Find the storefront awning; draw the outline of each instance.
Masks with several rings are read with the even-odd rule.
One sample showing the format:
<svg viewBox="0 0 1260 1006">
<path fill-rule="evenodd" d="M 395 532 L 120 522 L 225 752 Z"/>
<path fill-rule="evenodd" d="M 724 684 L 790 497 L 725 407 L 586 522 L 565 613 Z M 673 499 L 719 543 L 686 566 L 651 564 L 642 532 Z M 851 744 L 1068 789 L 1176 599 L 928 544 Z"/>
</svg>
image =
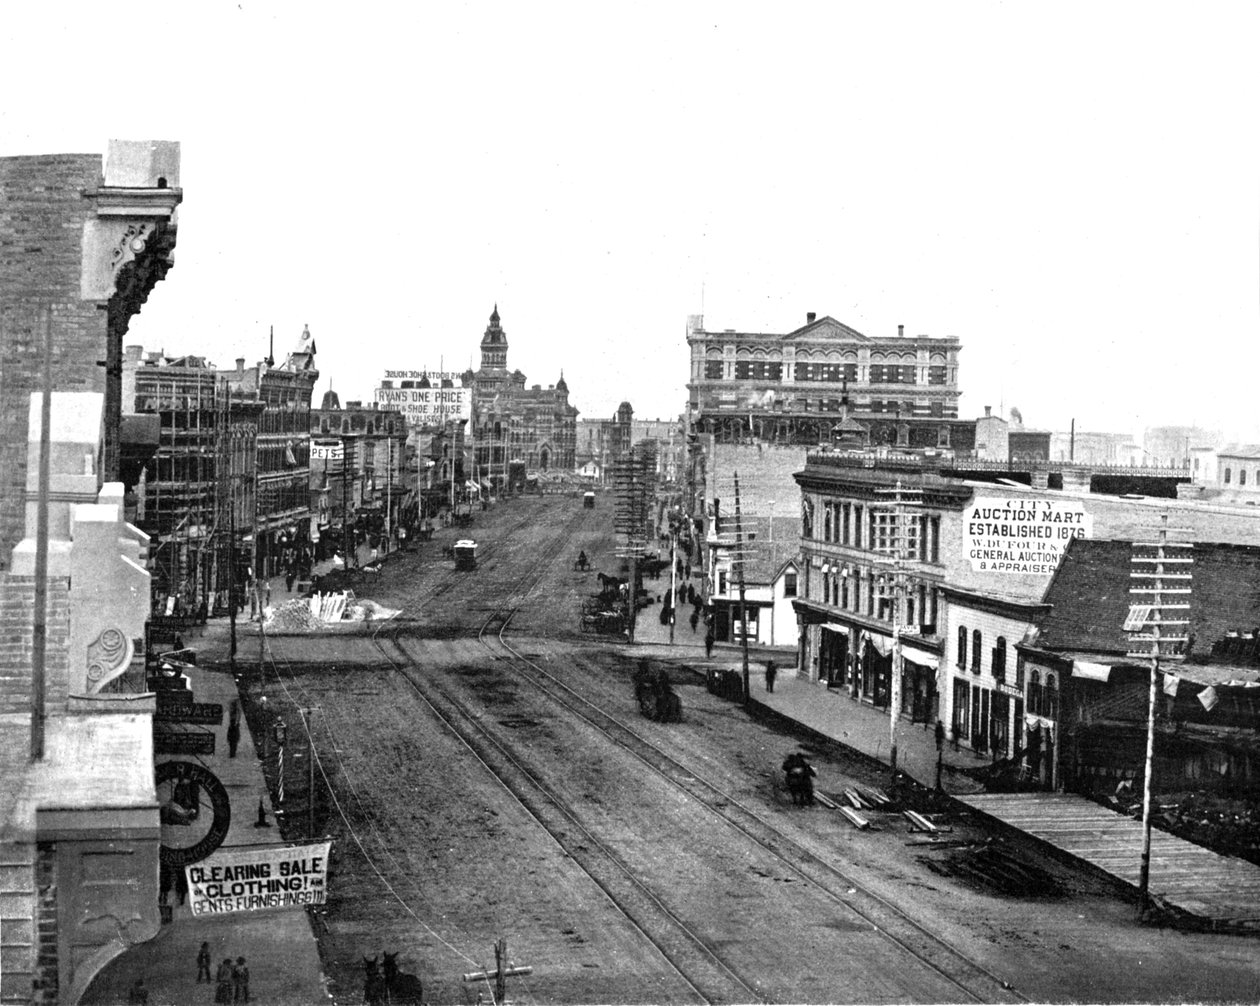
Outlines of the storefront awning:
<svg viewBox="0 0 1260 1006">
<path fill-rule="evenodd" d="M 1085 661 L 1073 661 L 1072 677 L 1074 677 L 1105 682 L 1109 681 L 1110 665 Z"/>
<path fill-rule="evenodd" d="M 848 627 L 835 623 L 827 622 L 829 623 L 822 623 L 821 628 L 843 635 L 848 635 L 850 631 Z"/>
<path fill-rule="evenodd" d="M 868 632 L 863 634 L 863 638 L 869 641 L 881 656 L 887 657 L 892 652 L 892 641 L 890 637 L 880 635 L 876 635 Z"/>
<path fill-rule="evenodd" d="M 939 655 L 902 643 L 902 650 L 903 659 L 935 670 L 939 669 Z"/>
</svg>

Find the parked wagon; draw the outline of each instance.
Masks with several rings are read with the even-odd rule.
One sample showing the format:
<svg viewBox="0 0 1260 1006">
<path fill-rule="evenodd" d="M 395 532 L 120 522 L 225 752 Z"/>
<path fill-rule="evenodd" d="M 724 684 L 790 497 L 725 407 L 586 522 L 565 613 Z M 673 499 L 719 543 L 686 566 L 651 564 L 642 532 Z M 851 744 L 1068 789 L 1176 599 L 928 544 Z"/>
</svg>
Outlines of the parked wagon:
<svg viewBox="0 0 1260 1006">
<path fill-rule="evenodd" d="M 592 491 L 586 491 L 583 495 L 583 506 L 587 509 L 594 509 L 595 505 L 595 493 Z"/>
<path fill-rule="evenodd" d="M 477 543 L 471 539 L 461 539 L 455 543 L 452 550 L 454 555 L 456 570 L 476 570 L 476 555 Z"/>
</svg>

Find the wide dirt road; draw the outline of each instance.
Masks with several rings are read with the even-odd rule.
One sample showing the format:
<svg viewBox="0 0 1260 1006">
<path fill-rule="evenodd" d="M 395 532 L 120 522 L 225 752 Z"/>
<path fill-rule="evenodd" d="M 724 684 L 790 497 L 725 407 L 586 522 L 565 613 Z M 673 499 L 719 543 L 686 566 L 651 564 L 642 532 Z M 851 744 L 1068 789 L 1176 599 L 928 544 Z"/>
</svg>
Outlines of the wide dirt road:
<svg viewBox="0 0 1260 1006">
<path fill-rule="evenodd" d="M 576 632 L 578 599 L 594 590 L 594 577 L 570 569 L 579 547 L 612 574 L 611 504 L 583 512 L 577 499 L 514 500 L 479 516 L 472 533 L 482 544 L 478 571 L 458 574 L 441 553 L 454 531 L 397 560 L 364 593 L 407 614 L 375 637 L 273 637 L 269 672 L 247 688 L 291 713 L 290 738 L 302 735 L 296 708 L 309 706 L 317 758 L 316 830 L 336 839 L 332 895 L 319 932 L 337 1002 L 362 1002 L 362 957 L 397 950 L 404 969 L 422 977 L 427 1002 L 489 1001 L 487 984 L 461 981 L 461 974 L 494 966 L 493 941 L 506 938 L 511 959 L 534 973 L 507 979 L 512 1000 L 565 1003 L 714 1002 L 1164 1001 L 1250 998 L 1258 980 L 1254 941 L 1152 930 L 1133 923 L 1132 908 L 1092 882 L 1013 844 L 1002 850 L 1040 880 L 1036 894 L 1015 898 L 948 868 L 949 852 L 922 849 L 897 815 L 876 816 L 879 831 L 856 832 L 834 810 L 792 808 L 778 782 L 777 764 L 796 742 L 706 691 L 698 676 L 677 667 L 671 673 L 685 710 L 682 724 L 655 724 L 640 717 L 629 679 L 636 658 L 623 645 Z M 814 752 L 823 792 L 886 781 L 861 762 L 822 749 Z M 305 830 L 304 765 L 289 759 L 290 837 Z M 985 839 L 975 822 L 956 817 L 953 838 Z"/>
</svg>

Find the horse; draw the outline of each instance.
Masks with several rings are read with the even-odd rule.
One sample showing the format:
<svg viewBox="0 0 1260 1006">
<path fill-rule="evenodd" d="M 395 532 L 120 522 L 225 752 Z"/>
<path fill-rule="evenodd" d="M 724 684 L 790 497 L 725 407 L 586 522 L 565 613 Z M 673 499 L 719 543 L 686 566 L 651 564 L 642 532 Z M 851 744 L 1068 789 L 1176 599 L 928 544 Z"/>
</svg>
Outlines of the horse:
<svg viewBox="0 0 1260 1006">
<path fill-rule="evenodd" d="M 394 1004 L 407 1004 L 407 1006 L 422 1006 L 422 982 L 416 975 L 399 971 L 397 963 L 398 953 L 384 952 L 383 968 L 387 994 L 387 1002 Z"/>
<path fill-rule="evenodd" d="M 386 978 L 380 973 L 377 956 L 371 959 L 363 957 L 363 962 L 365 975 L 364 982 L 364 1003 L 368 1006 L 386 1006 L 389 1001 L 389 993 Z"/>
</svg>

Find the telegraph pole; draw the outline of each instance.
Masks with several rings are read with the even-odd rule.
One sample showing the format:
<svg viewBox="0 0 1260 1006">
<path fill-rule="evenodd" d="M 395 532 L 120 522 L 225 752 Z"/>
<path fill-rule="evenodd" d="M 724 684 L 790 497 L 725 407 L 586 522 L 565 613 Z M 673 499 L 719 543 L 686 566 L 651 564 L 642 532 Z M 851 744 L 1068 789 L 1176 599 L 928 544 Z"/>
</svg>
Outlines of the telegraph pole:
<svg viewBox="0 0 1260 1006">
<path fill-rule="evenodd" d="M 738 580 L 742 651 L 742 673 L 745 705 L 749 704 L 751 695 L 750 680 L 748 630 L 746 603 L 743 553 L 744 545 L 742 526 L 742 517 L 738 473 L 734 473 L 735 521 L 736 547 L 733 564 Z"/>
<path fill-rule="evenodd" d="M 461 975 L 464 981 L 486 981 L 493 978 L 495 981 L 493 1002 L 497 1005 L 506 1002 L 506 977 L 533 974 L 532 966 L 510 966 L 508 962 L 508 951 L 506 939 L 499 939 L 494 945 L 496 964 L 495 970 L 478 971 Z"/>
<path fill-rule="evenodd" d="M 1156 708 L 1161 660 L 1180 660 L 1185 658 L 1184 647 L 1189 638 L 1184 627 L 1189 625 L 1189 618 L 1164 618 L 1164 612 L 1188 615 L 1191 573 L 1171 571 L 1194 563 L 1187 555 L 1169 555 L 1170 550 L 1190 550 L 1193 545 L 1168 541 L 1167 515 L 1163 514 L 1157 542 L 1133 542 L 1134 554 L 1130 561 L 1139 569 L 1129 575 L 1138 582 L 1146 581 L 1151 585 L 1131 587 L 1130 595 L 1144 595 L 1143 603 L 1132 605 L 1124 626 L 1133 643 L 1149 643 L 1151 648 L 1129 651 L 1128 656 L 1150 659 L 1150 674 L 1143 793 L 1143 833 L 1139 880 L 1139 905 L 1143 912 L 1149 905 L 1152 793 Z M 1180 626 L 1179 635 L 1163 635 L 1163 626 Z M 1180 595 L 1185 603 L 1164 602 L 1165 595 Z M 1140 571 L 1153 565 L 1153 571 Z"/>
<path fill-rule="evenodd" d="M 898 761 L 897 727 L 901 709 L 901 687 L 904 662 L 902 646 L 902 633 L 914 633 L 917 629 L 905 623 L 905 564 L 908 558 L 909 531 L 906 519 L 908 507 L 921 506 L 921 490 L 906 490 L 898 480 L 892 490 L 877 490 L 881 493 L 893 493 L 894 499 L 892 511 L 881 514 L 885 519 L 885 550 L 892 554 L 892 654 L 889 687 L 889 720 L 890 764 L 893 780 L 896 778 Z M 907 493 L 918 495 L 918 500 L 909 503 L 905 497 Z M 875 534 L 879 535 L 878 523 Z M 880 544 L 877 536 L 876 547 Z"/>
</svg>

